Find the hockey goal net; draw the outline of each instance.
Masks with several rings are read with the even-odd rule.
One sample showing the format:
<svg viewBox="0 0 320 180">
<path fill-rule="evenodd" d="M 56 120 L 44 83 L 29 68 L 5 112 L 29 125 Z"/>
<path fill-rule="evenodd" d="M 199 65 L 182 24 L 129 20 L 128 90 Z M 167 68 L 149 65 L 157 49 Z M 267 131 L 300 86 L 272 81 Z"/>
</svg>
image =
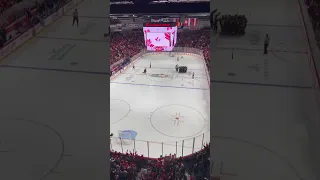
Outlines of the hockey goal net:
<svg viewBox="0 0 320 180">
<path fill-rule="evenodd" d="M 117 143 L 124 145 L 129 145 L 134 141 L 136 134 L 135 136 L 135 132 L 128 130 L 123 131 L 119 130 L 118 133 L 119 138 L 117 139 Z"/>
</svg>

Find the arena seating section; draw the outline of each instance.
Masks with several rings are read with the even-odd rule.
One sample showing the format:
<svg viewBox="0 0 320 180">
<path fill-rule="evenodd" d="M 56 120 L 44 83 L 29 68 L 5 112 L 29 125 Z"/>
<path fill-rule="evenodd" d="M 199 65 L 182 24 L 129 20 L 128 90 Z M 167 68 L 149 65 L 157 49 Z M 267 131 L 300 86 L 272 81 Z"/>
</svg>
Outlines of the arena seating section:
<svg viewBox="0 0 320 180">
<path fill-rule="evenodd" d="M 110 47 L 110 63 L 111 65 L 127 56 L 131 57 L 140 52 L 145 46 L 143 40 L 143 32 L 130 32 L 130 34 L 119 33 L 115 32 L 110 35 L 111 40 Z M 203 50 L 206 63 L 208 69 L 209 69 L 210 57 L 210 32 L 202 30 L 194 30 L 196 31 L 180 32 L 178 34 L 178 38 L 176 46 L 179 47 L 188 47 L 197 48 Z M 121 66 L 121 65 L 114 67 L 111 71 L 116 73 Z"/>
<path fill-rule="evenodd" d="M 147 158 L 142 155 L 138 155 L 135 153 L 127 152 L 126 154 L 110 151 L 110 168 L 111 173 L 110 178 L 112 180 L 136 180 L 134 179 L 143 180 L 177 180 L 175 179 L 183 180 L 208 180 L 210 171 L 210 145 L 208 144 L 200 151 L 187 157 L 183 157 L 177 158 L 173 156 L 165 157 L 161 157 L 157 159 L 153 159 Z"/>
</svg>

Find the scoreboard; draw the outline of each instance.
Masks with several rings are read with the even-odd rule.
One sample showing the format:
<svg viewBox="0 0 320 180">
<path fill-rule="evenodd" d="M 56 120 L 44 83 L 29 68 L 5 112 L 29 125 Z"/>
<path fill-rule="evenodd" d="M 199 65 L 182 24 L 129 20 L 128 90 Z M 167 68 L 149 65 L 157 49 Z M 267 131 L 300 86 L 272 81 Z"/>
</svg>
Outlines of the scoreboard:
<svg viewBox="0 0 320 180">
<path fill-rule="evenodd" d="M 177 24 L 174 22 L 152 22 L 148 23 L 144 23 L 143 29 L 144 35 L 144 41 L 148 51 L 172 51 L 177 42 Z"/>
</svg>

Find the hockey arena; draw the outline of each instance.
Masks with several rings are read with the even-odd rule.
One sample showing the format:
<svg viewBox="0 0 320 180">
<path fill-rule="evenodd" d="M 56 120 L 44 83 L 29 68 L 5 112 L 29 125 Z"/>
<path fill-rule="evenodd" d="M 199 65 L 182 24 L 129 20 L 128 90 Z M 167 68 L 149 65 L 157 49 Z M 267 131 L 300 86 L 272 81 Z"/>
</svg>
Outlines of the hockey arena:
<svg viewBox="0 0 320 180">
<path fill-rule="evenodd" d="M 208 169 L 212 170 L 212 176 L 219 180 L 320 180 L 319 74 L 319 51 L 309 15 L 318 7 L 318 1 L 286 0 L 215 0 L 211 2 L 211 9 L 215 9 L 223 15 L 245 15 L 247 22 L 245 32 L 241 37 L 223 35 L 202 29 L 208 20 L 197 24 L 194 17 L 187 18 L 185 27 L 188 31 L 179 32 L 175 47 L 172 52 L 146 52 L 141 26 L 138 32 L 131 32 L 130 36 L 120 33 L 111 34 L 110 39 L 103 36 L 108 30 L 110 24 L 123 29 L 128 28 L 118 24 L 139 25 L 139 20 L 132 24 L 129 17 L 117 22 L 110 21 L 107 0 L 55 0 L 57 4 L 44 6 L 43 1 L 38 1 L 40 6 L 30 5 L 31 16 L 25 15 L 24 9 L 8 18 L 3 26 L 7 34 L 1 34 L 0 87 L 0 180 L 67 180 L 116 179 L 126 171 L 134 177 L 144 173 L 145 177 L 159 176 L 164 179 L 175 179 L 173 175 L 188 175 L 188 179 L 204 180 L 208 175 Z M 268 33 L 270 37 L 269 54 L 263 54 L 264 37 Z M 76 7 L 79 12 L 79 26 L 72 26 L 72 13 Z M 180 67 L 187 67 L 187 73 L 180 73 Z M 175 167 L 163 171 L 167 163 Z M 150 173 L 149 169 L 157 169 L 156 173 Z M 4 6 L 19 1 L 9 1 Z M 110 55 L 105 51 L 110 46 Z M 111 135 L 106 130 L 110 126 Z M 130 62 L 123 62 L 128 57 Z"/>
<path fill-rule="evenodd" d="M 147 14 L 133 21 L 124 17 L 112 18 L 110 39 L 111 63 L 110 70 L 112 75 L 110 79 L 110 142 L 111 170 L 110 179 L 116 179 L 123 174 L 133 177 L 142 176 L 146 178 L 161 177 L 165 179 L 180 179 L 184 177 L 199 179 L 209 178 L 210 173 L 210 88 L 209 68 L 210 56 L 210 31 L 204 27 L 211 27 L 202 14 L 191 14 L 192 18 L 187 17 L 184 21 L 180 21 L 176 14 L 166 16 L 169 18 L 159 19 L 154 15 Z M 123 163 L 139 167 L 137 171 L 127 167 Z M 141 161 L 136 163 L 127 159 L 132 158 Z M 129 29 L 128 25 L 134 24 L 135 29 Z M 186 26 L 184 28 L 180 27 L 181 22 Z M 120 23 L 127 26 L 119 26 Z M 165 170 L 166 167 L 172 167 Z M 147 170 L 154 169 L 154 171 Z"/>
<path fill-rule="evenodd" d="M 116 136 L 111 139 L 111 146 L 114 151 L 125 152 L 134 150 L 138 153 L 149 157 L 156 158 L 160 155 L 167 156 L 170 154 L 175 154 L 179 157 L 188 155 L 201 150 L 204 143 L 210 143 L 210 114 L 209 116 L 210 95 L 208 75 L 203 58 L 199 55 L 188 53 L 171 53 L 162 52 L 150 53 L 146 52 L 139 57 L 111 81 L 110 90 L 110 113 L 110 132 Z M 180 74 L 176 72 L 175 65 L 188 66 L 188 73 Z M 124 137 L 120 140 L 123 130 L 135 132 L 135 137 Z M 188 48 L 179 48 L 183 51 L 188 51 Z M 142 72 L 146 69 L 146 73 Z"/>
</svg>

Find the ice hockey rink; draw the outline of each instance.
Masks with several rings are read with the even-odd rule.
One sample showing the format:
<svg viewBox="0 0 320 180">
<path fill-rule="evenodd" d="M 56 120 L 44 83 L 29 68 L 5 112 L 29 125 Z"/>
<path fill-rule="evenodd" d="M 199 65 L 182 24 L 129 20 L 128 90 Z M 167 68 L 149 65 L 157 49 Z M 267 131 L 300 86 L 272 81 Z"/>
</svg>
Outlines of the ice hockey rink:
<svg viewBox="0 0 320 180">
<path fill-rule="evenodd" d="M 23 179 L 28 180 L 69 180 L 108 179 L 107 169 L 109 144 L 104 141 L 110 137 L 105 128 L 109 126 L 108 100 L 109 85 L 105 82 L 109 82 L 108 47 L 108 41 L 102 37 L 108 30 L 109 14 L 107 1 L 99 0 L 86 0 L 76 6 L 79 11 L 80 27 L 71 27 L 72 20 L 70 16 L 70 12 L 58 19 L 54 24 L 50 25 L 34 38 L 1 62 L 0 73 L 0 179 L 13 180 Z M 59 55 L 54 55 L 54 52 L 65 51 Z"/>
<path fill-rule="evenodd" d="M 218 174 L 221 180 L 246 180 L 251 179 L 268 180 L 272 179 L 309 180 L 318 179 L 312 171 L 316 166 L 313 161 L 316 157 L 311 154 L 314 142 L 311 131 L 312 121 L 319 121 L 319 109 L 315 93 L 313 78 L 309 65 L 310 58 L 304 25 L 298 1 L 280 0 L 265 1 L 247 0 L 215 0 L 210 3 L 222 14 L 237 14 L 246 15 L 248 19 L 246 35 L 242 37 L 235 37 L 217 36 L 213 37 L 214 46 L 211 57 L 211 85 L 212 91 L 211 96 L 212 100 L 211 105 L 211 160 L 215 161 Z M 271 39 L 268 55 L 263 55 L 263 40 L 267 32 Z"/>
<path fill-rule="evenodd" d="M 132 65 L 111 81 L 110 88 L 110 131 L 115 136 L 110 140 L 111 147 L 114 151 L 123 152 L 135 150 L 140 154 L 154 158 L 177 153 L 177 156 L 188 155 L 201 149 L 203 143 L 210 142 L 210 115 L 209 111 L 210 103 L 210 91 L 208 85 L 208 80 L 203 59 L 189 55 L 176 55 L 176 57 L 171 57 L 166 53 L 158 53 L 151 55 L 144 55 L 133 63 L 135 67 L 133 70 Z M 130 131 L 135 132 L 136 136 L 134 141 L 120 141 L 119 131 Z M 174 66 L 188 66 L 188 73 L 177 73 Z M 147 73 L 142 73 L 146 67 Z M 194 79 L 191 77 L 194 72 Z M 176 60 L 179 56 L 179 61 Z"/>
</svg>

